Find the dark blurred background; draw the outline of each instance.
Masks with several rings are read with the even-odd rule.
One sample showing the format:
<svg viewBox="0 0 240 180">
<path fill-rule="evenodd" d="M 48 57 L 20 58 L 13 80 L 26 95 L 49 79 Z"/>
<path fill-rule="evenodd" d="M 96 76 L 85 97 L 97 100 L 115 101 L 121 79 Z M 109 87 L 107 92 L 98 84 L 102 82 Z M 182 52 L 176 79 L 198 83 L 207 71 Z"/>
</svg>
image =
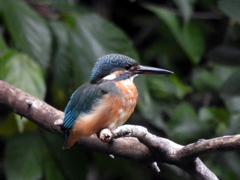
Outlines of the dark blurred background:
<svg viewBox="0 0 240 180">
<path fill-rule="evenodd" d="M 138 0 L 103 0 L 99 1 L 89 0 L 0 0 L 0 78 L 21 89 L 45 101 L 58 109 L 63 110 L 72 92 L 83 83 L 89 80 L 92 68 L 97 58 L 110 53 L 118 53 L 130 56 L 142 64 L 171 70 L 175 73 L 170 76 L 140 76 L 135 79 L 140 95 L 137 108 L 127 123 L 141 125 L 148 128 L 151 133 L 167 138 L 177 143 L 184 145 L 200 140 L 239 133 L 240 123 L 240 0 L 162 0 L 158 1 Z M 165 180 L 186 179 L 192 179 L 187 173 L 174 166 L 159 163 L 161 173 L 157 174 L 145 165 L 118 158 L 112 159 L 105 155 L 90 151 L 82 147 L 76 146 L 63 152 L 61 148 L 63 139 L 47 132 L 24 118 L 19 117 L 4 106 L 0 105 L 0 180 L 52 180 L 69 179 L 106 180 L 110 179 L 123 180 L 160 179 Z M 206 165 L 221 179 L 240 179 L 240 163 L 239 152 L 233 152 L 210 154 L 201 158 Z"/>
</svg>

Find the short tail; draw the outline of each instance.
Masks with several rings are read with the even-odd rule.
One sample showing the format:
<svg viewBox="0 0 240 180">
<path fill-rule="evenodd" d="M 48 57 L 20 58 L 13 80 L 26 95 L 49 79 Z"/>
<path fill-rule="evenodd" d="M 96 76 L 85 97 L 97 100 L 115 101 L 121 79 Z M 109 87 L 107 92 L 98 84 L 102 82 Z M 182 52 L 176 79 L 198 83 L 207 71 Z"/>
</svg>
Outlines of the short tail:
<svg viewBox="0 0 240 180">
<path fill-rule="evenodd" d="M 73 145 L 69 145 L 69 144 L 66 139 L 62 147 L 62 150 L 68 149 L 74 145 L 72 144 Z"/>
<path fill-rule="evenodd" d="M 80 138 L 79 136 L 73 135 L 72 136 L 71 132 L 65 141 L 62 147 L 63 150 L 71 148 Z"/>
</svg>

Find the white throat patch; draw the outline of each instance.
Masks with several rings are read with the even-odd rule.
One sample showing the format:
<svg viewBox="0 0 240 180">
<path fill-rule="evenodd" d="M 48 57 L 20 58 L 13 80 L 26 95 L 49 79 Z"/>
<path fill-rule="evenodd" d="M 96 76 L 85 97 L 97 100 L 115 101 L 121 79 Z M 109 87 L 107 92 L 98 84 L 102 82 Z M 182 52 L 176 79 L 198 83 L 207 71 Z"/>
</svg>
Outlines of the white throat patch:
<svg viewBox="0 0 240 180">
<path fill-rule="evenodd" d="M 114 74 L 111 74 L 107 76 L 104 77 L 103 80 L 112 80 L 116 78 L 117 78 L 116 74 L 112 73 Z M 136 74 L 132 76 L 128 79 L 132 82 L 133 82 L 133 79 L 137 76 L 139 75 L 137 74 Z"/>
<path fill-rule="evenodd" d="M 103 79 L 106 80 L 112 80 L 116 78 L 117 76 L 115 74 L 111 74 L 109 75 L 104 77 Z"/>
<path fill-rule="evenodd" d="M 138 74 L 134 74 L 136 75 L 130 77 L 129 79 L 132 83 L 133 81 L 133 80 L 137 75 L 138 77 Z"/>
</svg>

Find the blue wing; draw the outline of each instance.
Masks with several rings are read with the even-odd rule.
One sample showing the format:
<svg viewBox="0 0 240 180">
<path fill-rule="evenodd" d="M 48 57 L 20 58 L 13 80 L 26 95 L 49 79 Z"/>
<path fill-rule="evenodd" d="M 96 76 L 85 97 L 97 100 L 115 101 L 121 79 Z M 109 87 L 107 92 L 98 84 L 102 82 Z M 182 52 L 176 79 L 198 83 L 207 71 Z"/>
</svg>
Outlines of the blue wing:
<svg viewBox="0 0 240 180">
<path fill-rule="evenodd" d="M 65 115 L 63 124 L 63 128 L 68 129 L 70 129 L 73 125 L 78 116 L 83 113 L 87 113 L 91 111 L 93 106 L 99 101 L 99 99 L 103 98 L 103 95 L 107 93 L 101 90 L 100 89 L 98 84 L 95 84 L 85 83 L 76 90 L 72 95 L 64 111 Z"/>
</svg>

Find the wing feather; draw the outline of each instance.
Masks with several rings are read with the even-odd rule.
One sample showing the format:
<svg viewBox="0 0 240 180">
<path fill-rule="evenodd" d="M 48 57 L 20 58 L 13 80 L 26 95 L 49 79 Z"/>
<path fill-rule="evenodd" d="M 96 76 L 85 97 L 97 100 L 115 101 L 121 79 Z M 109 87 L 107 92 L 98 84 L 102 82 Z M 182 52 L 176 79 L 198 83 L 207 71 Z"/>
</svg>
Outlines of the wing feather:
<svg viewBox="0 0 240 180">
<path fill-rule="evenodd" d="M 75 121 L 79 116 L 79 115 L 87 113 L 91 111 L 93 107 L 99 100 L 103 98 L 104 94 L 107 94 L 98 86 L 100 85 L 96 84 L 85 83 L 76 90 L 72 95 L 64 111 L 65 115 L 64 119 L 63 126 L 65 129 L 70 129 L 73 125 Z"/>
</svg>

